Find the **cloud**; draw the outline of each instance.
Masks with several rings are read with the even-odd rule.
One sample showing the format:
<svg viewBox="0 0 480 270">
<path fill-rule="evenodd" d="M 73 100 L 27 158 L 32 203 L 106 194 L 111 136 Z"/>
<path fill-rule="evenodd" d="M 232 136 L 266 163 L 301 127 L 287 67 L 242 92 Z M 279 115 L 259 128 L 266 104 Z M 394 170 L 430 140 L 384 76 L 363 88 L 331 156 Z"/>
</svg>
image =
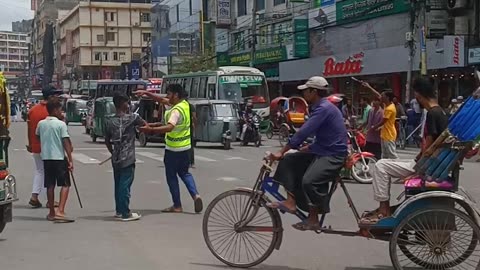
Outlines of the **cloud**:
<svg viewBox="0 0 480 270">
<path fill-rule="evenodd" d="M 0 0 L 0 30 L 7 31 L 11 31 L 11 23 L 15 21 L 20 21 L 24 19 L 29 19 L 33 18 L 34 13 L 30 10 L 31 6 L 30 1 L 32 0 Z"/>
</svg>

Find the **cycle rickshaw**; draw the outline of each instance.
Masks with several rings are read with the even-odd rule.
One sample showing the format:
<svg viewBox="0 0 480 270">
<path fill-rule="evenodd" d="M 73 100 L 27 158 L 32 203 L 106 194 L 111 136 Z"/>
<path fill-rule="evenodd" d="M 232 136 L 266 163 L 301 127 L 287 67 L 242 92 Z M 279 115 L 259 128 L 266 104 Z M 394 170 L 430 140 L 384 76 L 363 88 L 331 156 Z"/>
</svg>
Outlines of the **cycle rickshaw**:
<svg viewBox="0 0 480 270">
<path fill-rule="evenodd" d="M 281 124 L 278 131 L 280 144 L 283 146 L 287 143 L 289 139 L 305 122 L 308 117 L 309 111 L 309 107 L 307 103 L 304 98 L 298 97 L 291 97 L 283 101 L 284 111 L 284 116 L 285 122 Z"/>
<path fill-rule="evenodd" d="M 480 139 L 480 100 L 469 100 L 469 106 L 464 105 L 456 115 L 451 118 L 448 130 L 443 133 L 427 151 L 434 154 L 426 154 L 416 165 L 417 176 L 406 180 L 404 196 L 405 200 L 393 208 L 393 215 L 382 219 L 374 224 L 361 224 L 361 216 L 351 198 L 344 183 L 340 177 L 330 186 L 329 193 L 331 197 L 339 185 L 343 191 L 354 216 L 359 225 L 359 230 L 343 231 L 324 226 L 326 214 L 321 216 L 319 229 L 316 233 L 336 234 L 344 236 L 357 236 L 380 240 L 389 242 L 389 253 L 394 269 L 398 270 L 411 269 L 480 269 L 480 253 L 479 240 L 480 236 L 479 219 L 480 211 L 473 200 L 459 185 L 459 174 L 463 160 L 471 150 L 475 140 Z M 257 265 L 267 259 L 273 251 L 281 247 L 283 236 L 283 226 L 279 210 L 266 207 L 271 198 L 281 201 L 286 200 L 279 192 L 279 184 L 271 178 L 272 164 L 265 159 L 253 188 L 239 188 L 222 193 L 213 200 L 206 210 L 203 221 L 203 233 L 207 246 L 216 258 L 229 266 L 246 268 Z M 297 209 L 295 215 L 303 222 L 307 218 L 304 212 Z"/>
</svg>

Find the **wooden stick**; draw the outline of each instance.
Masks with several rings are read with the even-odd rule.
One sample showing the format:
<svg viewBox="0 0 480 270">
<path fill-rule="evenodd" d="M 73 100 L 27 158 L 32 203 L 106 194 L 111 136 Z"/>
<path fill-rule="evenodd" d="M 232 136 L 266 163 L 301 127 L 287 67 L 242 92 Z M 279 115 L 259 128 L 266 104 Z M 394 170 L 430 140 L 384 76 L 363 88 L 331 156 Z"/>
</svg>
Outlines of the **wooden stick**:
<svg viewBox="0 0 480 270">
<path fill-rule="evenodd" d="M 109 157 L 109 158 L 99 163 L 99 166 L 101 166 L 112 159 L 112 157 Z"/>
</svg>

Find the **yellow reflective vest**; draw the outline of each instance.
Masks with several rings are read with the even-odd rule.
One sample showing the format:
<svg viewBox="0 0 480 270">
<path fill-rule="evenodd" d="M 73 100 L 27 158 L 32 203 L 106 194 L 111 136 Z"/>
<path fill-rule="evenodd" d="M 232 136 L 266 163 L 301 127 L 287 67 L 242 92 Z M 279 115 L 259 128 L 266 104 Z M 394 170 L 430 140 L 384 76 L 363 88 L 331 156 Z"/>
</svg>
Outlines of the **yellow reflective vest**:
<svg viewBox="0 0 480 270">
<path fill-rule="evenodd" d="M 180 114 L 180 118 L 175 127 L 171 132 L 166 133 L 165 139 L 166 143 L 166 149 L 172 151 L 179 152 L 188 150 L 191 148 L 190 113 L 190 108 L 189 104 L 185 99 L 179 103 L 175 105 L 169 110 L 166 111 L 165 116 L 165 120 L 168 122 L 173 111 L 173 110 L 177 110 Z"/>
</svg>

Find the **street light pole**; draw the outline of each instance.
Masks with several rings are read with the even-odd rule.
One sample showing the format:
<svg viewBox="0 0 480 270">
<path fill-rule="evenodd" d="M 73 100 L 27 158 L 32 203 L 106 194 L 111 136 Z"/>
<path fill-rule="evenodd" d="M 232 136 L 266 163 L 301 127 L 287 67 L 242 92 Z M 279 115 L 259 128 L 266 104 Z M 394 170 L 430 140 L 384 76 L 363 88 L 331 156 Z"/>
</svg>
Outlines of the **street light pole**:
<svg viewBox="0 0 480 270">
<path fill-rule="evenodd" d="M 257 0 L 254 0 L 253 2 L 252 17 L 251 32 L 252 30 L 252 40 L 250 54 L 250 67 L 254 67 L 255 62 L 256 46 L 256 37 L 257 39 L 256 31 L 257 5 Z"/>
</svg>

